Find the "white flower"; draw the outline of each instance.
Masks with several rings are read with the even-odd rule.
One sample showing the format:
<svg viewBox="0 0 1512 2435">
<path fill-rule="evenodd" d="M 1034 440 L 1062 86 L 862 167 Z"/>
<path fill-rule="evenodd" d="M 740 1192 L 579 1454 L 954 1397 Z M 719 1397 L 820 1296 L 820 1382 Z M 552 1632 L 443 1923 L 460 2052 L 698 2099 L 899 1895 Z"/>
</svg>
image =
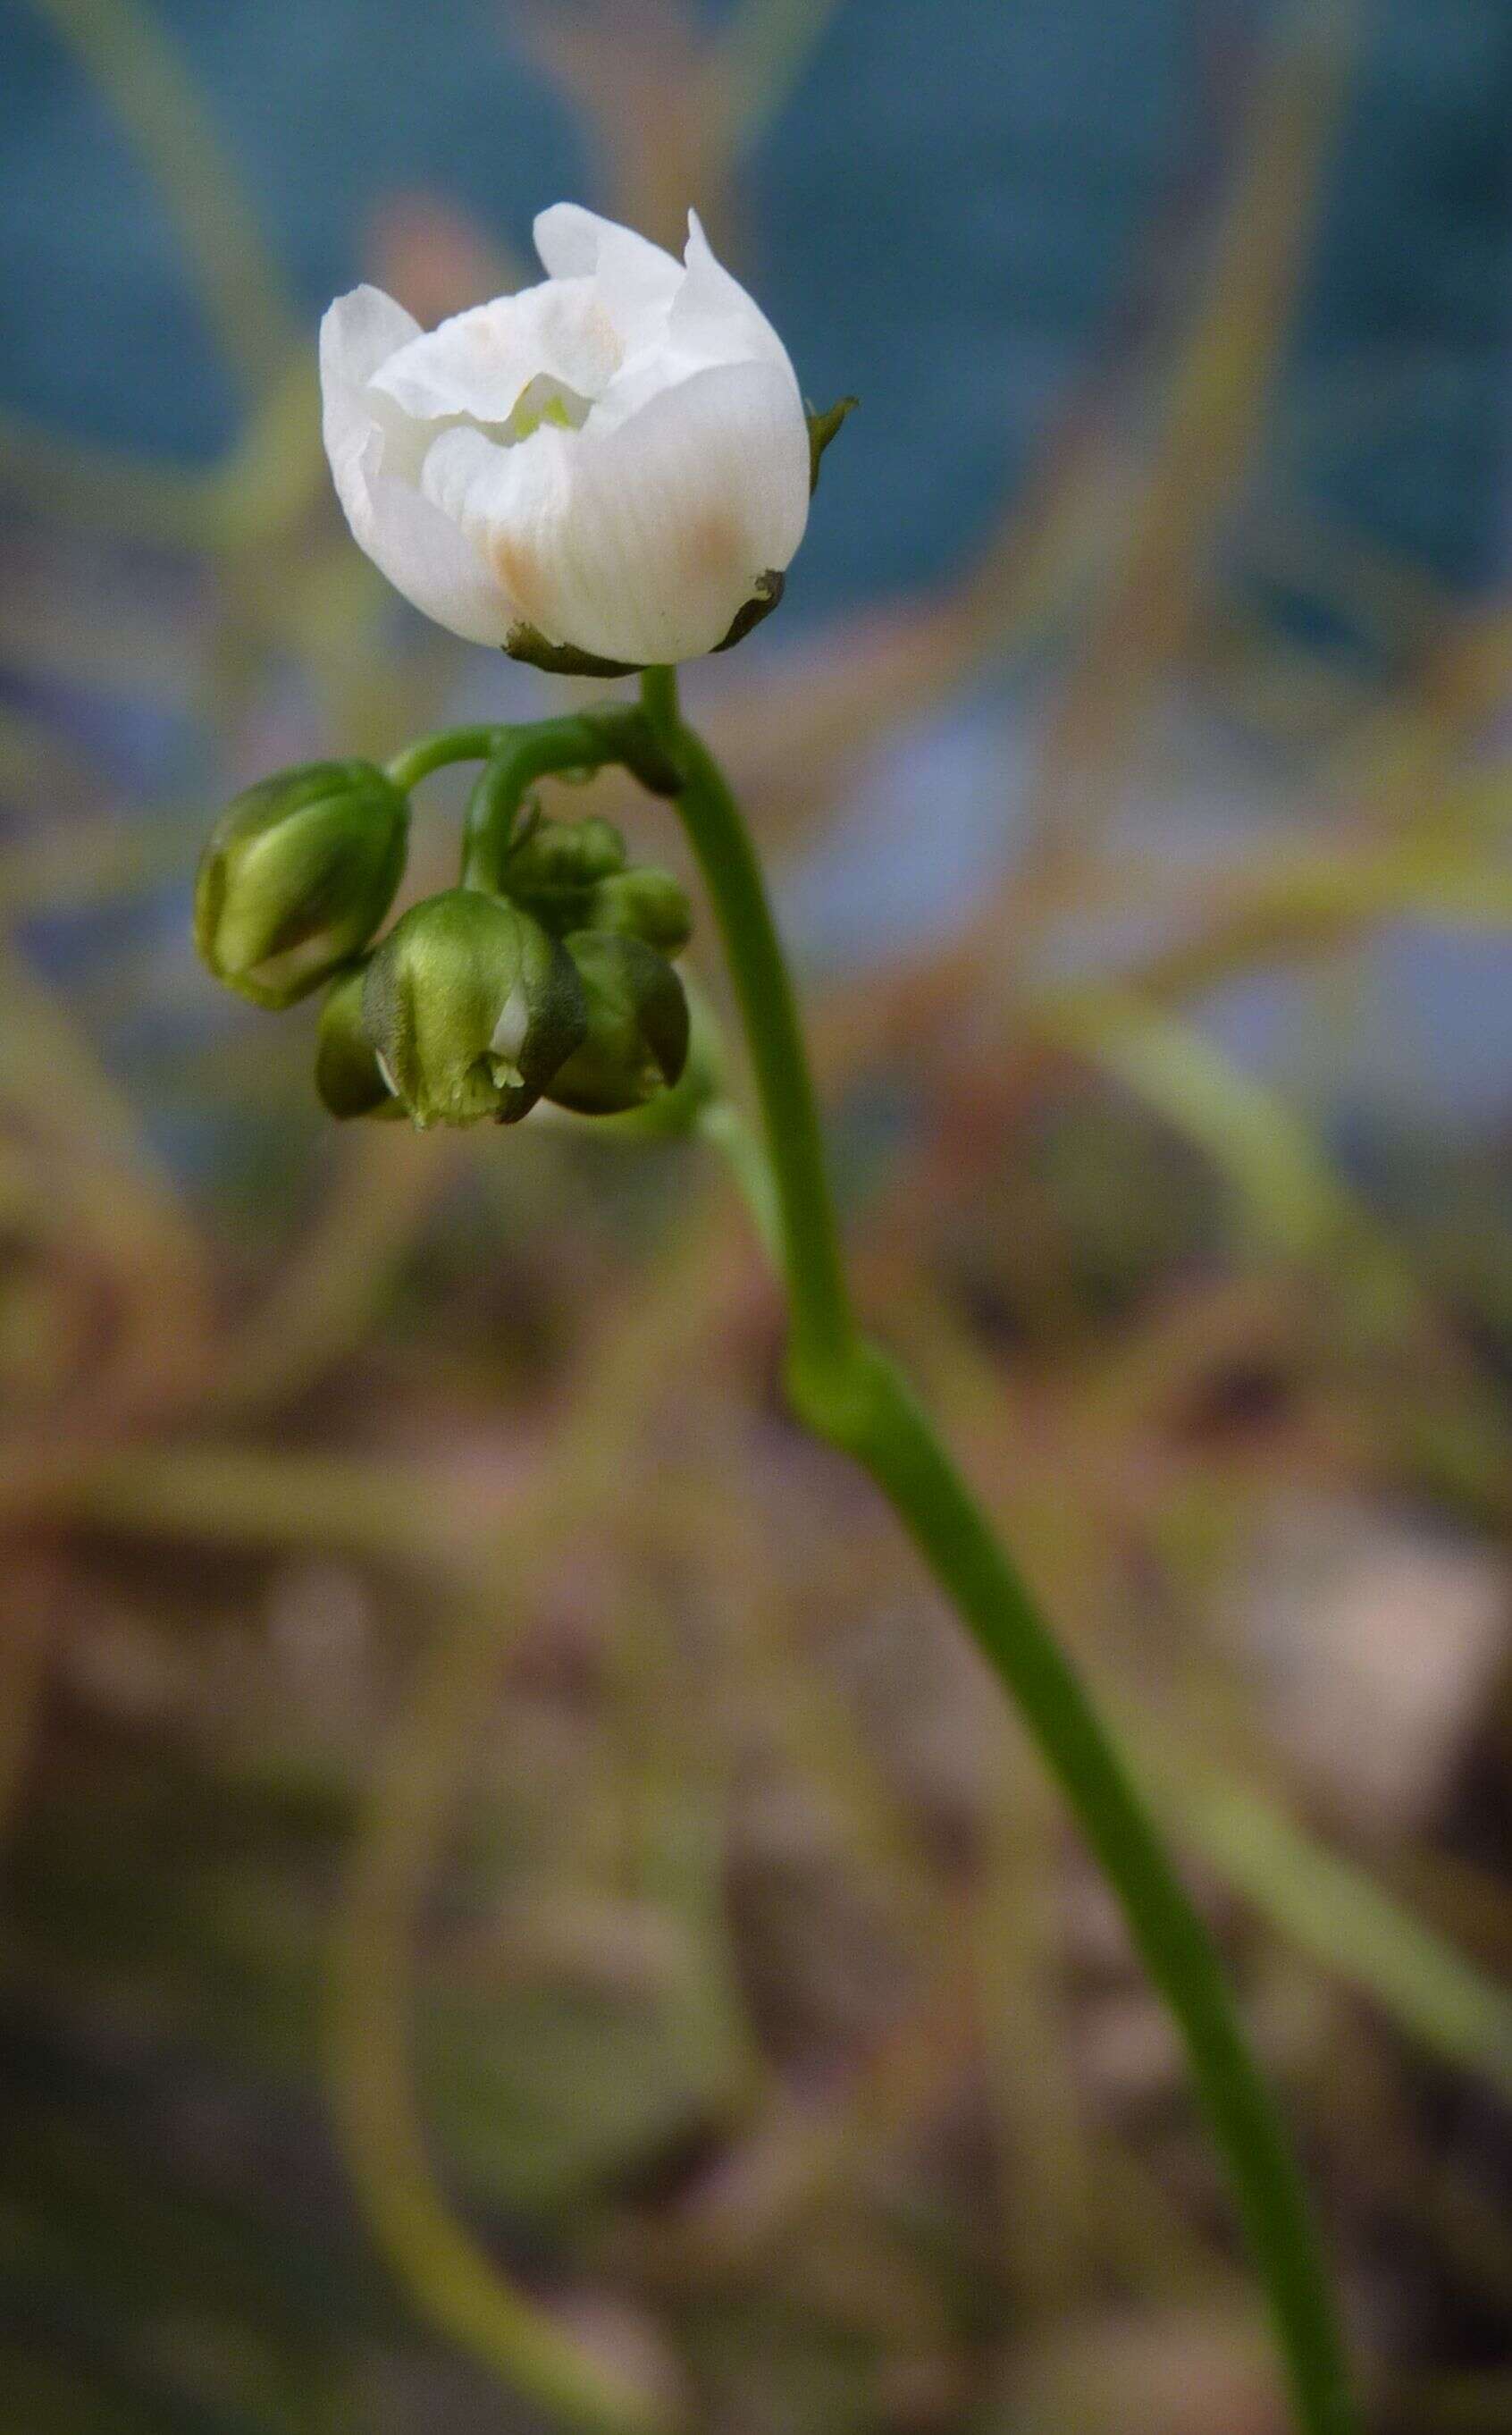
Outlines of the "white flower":
<svg viewBox="0 0 1512 2435">
<path fill-rule="evenodd" d="M 564 202 L 536 218 L 535 242 L 549 277 L 538 285 L 459 314 L 427 334 L 383 291 L 365 285 L 337 300 L 323 319 L 320 351 L 324 439 L 337 491 L 356 541 L 402 594 L 435 620 L 473 642 L 501 646 L 524 624 L 554 645 L 632 665 L 681 661 L 715 648 L 765 574 L 785 571 L 804 533 L 810 489 L 809 439 L 797 378 L 783 344 L 747 294 L 715 260 L 693 214 L 683 265 L 635 233 Z"/>
</svg>

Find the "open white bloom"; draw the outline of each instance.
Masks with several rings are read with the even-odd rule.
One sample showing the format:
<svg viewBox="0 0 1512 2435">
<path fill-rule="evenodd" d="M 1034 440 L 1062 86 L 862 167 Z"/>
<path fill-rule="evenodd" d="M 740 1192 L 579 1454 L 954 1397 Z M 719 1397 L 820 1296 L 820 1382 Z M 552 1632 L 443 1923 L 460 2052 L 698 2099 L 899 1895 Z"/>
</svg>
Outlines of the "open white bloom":
<svg viewBox="0 0 1512 2435">
<path fill-rule="evenodd" d="M 803 406 L 787 351 L 749 296 L 715 260 L 693 214 L 683 264 L 635 233 L 563 202 L 537 216 L 535 243 L 549 276 L 539 285 L 458 314 L 429 334 L 383 291 L 365 285 L 335 301 L 323 319 L 320 349 L 324 440 L 339 496 L 357 542 L 395 586 L 421 611 L 466 639 L 500 646 L 525 626 L 553 645 L 631 665 L 682 661 L 718 647 L 765 575 L 785 571 L 805 531 L 811 457 Z"/>
</svg>

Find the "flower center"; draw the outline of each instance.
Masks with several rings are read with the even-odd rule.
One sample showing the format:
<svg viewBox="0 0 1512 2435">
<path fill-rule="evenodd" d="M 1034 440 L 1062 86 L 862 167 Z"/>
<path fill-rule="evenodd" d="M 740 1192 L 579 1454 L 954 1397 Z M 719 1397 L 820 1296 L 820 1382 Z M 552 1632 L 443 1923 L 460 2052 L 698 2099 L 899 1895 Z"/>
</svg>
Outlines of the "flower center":
<svg viewBox="0 0 1512 2435">
<path fill-rule="evenodd" d="M 544 423 L 575 432 L 582 427 L 591 410 L 593 401 L 580 395 L 553 374 L 535 374 L 521 392 L 507 421 L 496 429 L 499 440 L 507 446 L 526 439 Z"/>
</svg>

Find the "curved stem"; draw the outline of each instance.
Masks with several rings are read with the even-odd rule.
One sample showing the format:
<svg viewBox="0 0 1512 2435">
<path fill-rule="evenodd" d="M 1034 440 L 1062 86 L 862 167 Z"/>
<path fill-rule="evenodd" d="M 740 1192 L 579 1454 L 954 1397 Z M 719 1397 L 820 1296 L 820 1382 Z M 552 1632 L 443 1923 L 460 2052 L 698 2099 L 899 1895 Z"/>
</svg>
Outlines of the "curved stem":
<svg viewBox="0 0 1512 2435">
<path fill-rule="evenodd" d="M 462 876 L 463 886 L 499 891 L 516 820 L 527 789 L 541 776 L 567 771 L 593 771 L 625 758 L 625 715 L 584 713 L 497 732 L 489 762 L 473 791 L 467 813 Z"/>
<path fill-rule="evenodd" d="M 1134 1778 L 1074 1669 L 909 1390 L 885 1357 L 868 1349 L 864 1391 L 836 1416 L 817 1415 L 823 1432 L 853 1453 L 875 1479 L 1009 1692 L 1076 1811 L 1082 1828 L 1119 1897 L 1131 1936 L 1182 2029 L 1195 2083 L 1226 2155 L 1251 2251 L 1264 2282 L 1290 2371 L 1299 2424 L 1319 2435 L 1340 2435 L 1349 2425 L 1342 2355 L 1324 2268 L 1298 2168 L 1270 2092 L 1249 2052 L 1211 1939 L 1182 1886 Z"/>
<path fill-rule="evenodd" d="M 400 789 L 407 793 L 425 777 L 444 766 L 466 760 L 488 760 L 512 732 L 506 726 L 494 724 L 470 726 L 449 730 L 418 739 L 397 754 L 386 766 L 386 773 Z"/>
<path fill-rule="evenodd" d="M 643 682 L 646 721 L 683 782 L 677 804 L 710 889 L 730 965 L 754 1064 L 778 1204 L 781 1252 L 794 1316 L 789 1384 L 798 1414 L 819 1435 L 861 1462 L 877 1483 L 1001 1680 L 1073 1807 L 1120 1901 L 1131 1934 L 1185 2041 L 1194 2083 L 1222 2149 L 1288 2370 L 1298 2426 L 1309 2435 L 1349 2435 L 1354 2424 L 1333 2303 L 1297 2166 L 1268 2089 L 1247 2047 L 1215 1950 L 1123 1759 L 1078 1676 L 921 1409 L 888 1360 L 858 1335 L 847 1296 L 815 1100 L 792 991 L 756 855 L 730 791 L 706 749 L 681 723 L 672 670 L 650 670 Z"/>
<path fill-rule="evenodd" d="M 625 705 L 614 704 L 528 724 L 477 724 L 441 731 L 412 742 L 386 765 L 386 775 L 406 794 L 431 772 L 469 759 L 489 764 L 469 806 L 464 850 L 464 885 L 494 889 L 517 812 L 528 787 L 542 776 L 570 770 L 593 771 L 610 764 L 626 766 L 652 793 L 675 790 L 675 773 L 650 741 L 644 717 Z"/>
<path fill-rule="evenodd" d="M 409 2042 L 407 1965 L 425 1882 L 455 1791 L 457 1756 L 502 1656 L 497 1599 L 471 1588 L 455 1626 L 427 1652 L 418 1691 L 374 1787 L 331 1960 L 329 1996 L 330 2085 L 341 2141 L 358 2199 L 387 2255 L 421 2309 L 457 2342 L 555 2419 L 591 2435 L 667 2435 L 671 2417 L 647 2393 L 598 2360 L 504 2274 L 457 2215 L 438 2178 L 416 2106 Z"/>
<path fill-rule="evenodd" d="M 796 999 L 755 853 L 728 786 L 705 746 L 680 720 L 673 669 L 649 669 L 643 680 L 643 701 L 653 735 L 681 778 L 676 803 L 712 897 L 728 954 L 756 1080 L 777 1191 L 782 1265 L 791 1302 L 794 1372 L 827 1373 L 853 1354 L 858 1342 L 842 1265 L 818 1113 L 802 1041 Z"/>
</svg>

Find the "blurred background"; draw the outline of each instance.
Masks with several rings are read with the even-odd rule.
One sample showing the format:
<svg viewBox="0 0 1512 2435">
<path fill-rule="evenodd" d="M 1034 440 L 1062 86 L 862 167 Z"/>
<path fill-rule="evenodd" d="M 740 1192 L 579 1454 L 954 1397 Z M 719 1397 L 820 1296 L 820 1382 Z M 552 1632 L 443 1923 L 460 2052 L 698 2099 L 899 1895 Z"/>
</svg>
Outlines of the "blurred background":
<svg viewBox="0 0 1512 2435">
<path fill-rule="evenodd" d="M 318 448 L 312 337 L 332 293 L 373 277 L 427 320 L 529 278 L 533 211 L 568 195 L 678 244 L 690 201 L 786 337 L 813 402 L 857 390 L 780 616 L 685 688 L 750 808 L 801 967 L 860 1300 L 909 1366 L 1129 1741 L 1215 1928 L 1318 2188 L 1379 2435 L 1512 2429 L 1512 951 L 1508 447 L 1512 372 L 1512 14 L 1497 0 L 0 0 L 0 2425 L 18 2435 L 1283 2435 L 1265 2337 L 1174 2042 L 1056 1797 L 873 1494 L 784 1417 L 779 1301 L 741 1202 L 707 1144 L 631 1148 L 587 1125 L 423 1138 L 317 1115 L 309 1013 L 257 1017 L 212 988 L 188 943 L 193 862 L 220 803 L 279 764 L 397 747 L 424 726 L 549 708 L 551 683 L 411 617 L 345 535 Z M 603 782 L 593 798 L 656 860 L 680 852 L 664 812 Z M 457 796 L 428 787 L 412 888 L 450 868 Z M 694 966 L 723 1003 L 706 921 Z"/>
</svg>

